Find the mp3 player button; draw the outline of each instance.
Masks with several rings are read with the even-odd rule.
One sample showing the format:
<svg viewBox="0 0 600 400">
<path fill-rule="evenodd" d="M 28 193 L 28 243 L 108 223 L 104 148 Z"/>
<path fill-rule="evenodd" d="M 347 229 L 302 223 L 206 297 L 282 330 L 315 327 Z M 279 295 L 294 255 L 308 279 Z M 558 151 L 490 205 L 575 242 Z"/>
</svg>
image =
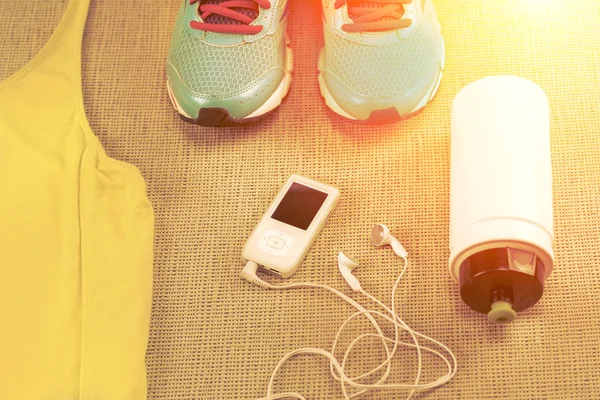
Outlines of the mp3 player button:
<svg viewBox="0 0 600 400">
<path fill-rule="evenodd" d="M 273 255 L 282 257 L 288 254 L 291 249 L 291 246 L 295 239 L 292 236 L 279 231 L 278 230 L 270 229 L 265 232 L 259 242 L 259 248 L 268 253 Z"/>
<path fill-rule="evenodd" d="M 286 241 L 282 238 L 278 236 L 271 236 L 267 241 L 267 245 L 277 250 L 279 250 L 283 249 L 286 243 Z"/>
</svg>

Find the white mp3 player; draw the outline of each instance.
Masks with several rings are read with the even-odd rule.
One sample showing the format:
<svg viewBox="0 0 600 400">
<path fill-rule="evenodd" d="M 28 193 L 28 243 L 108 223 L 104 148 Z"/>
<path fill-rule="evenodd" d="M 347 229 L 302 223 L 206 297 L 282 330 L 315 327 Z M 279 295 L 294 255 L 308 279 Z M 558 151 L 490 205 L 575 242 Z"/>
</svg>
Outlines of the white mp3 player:
<svg viewBox="0 0 600 400">
<path fill-rule="evenodd" d="M 243 247 L 242 254 L 244 261 L 251 261 L 284 278 L 292 277 L 324 225 L 329 215 L 337 203 L 340 194 L 339 190 L 331 186 L 297 175 L 292 175 L 286 182 L 281 190 L 269 207 Z"/>
</svg>

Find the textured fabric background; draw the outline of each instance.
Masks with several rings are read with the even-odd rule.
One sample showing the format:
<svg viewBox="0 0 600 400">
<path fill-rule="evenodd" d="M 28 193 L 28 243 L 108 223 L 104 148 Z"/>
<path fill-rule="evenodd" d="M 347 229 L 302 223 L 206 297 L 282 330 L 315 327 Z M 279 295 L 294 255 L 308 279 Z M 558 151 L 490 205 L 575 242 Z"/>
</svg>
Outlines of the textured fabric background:
<svg viewBox="0 0 600 400">
<path fill-rule="evenodd" d="M 93 0 L 84 41 L 84 93 L 90 122 L 110 156 L 138 165 L 145 176 L 156 213 L 155 281 L 151 334 L 147 358 L 150 399 L 242 399 L 263 396 L 272 368 L 286 352 L 299 347 L 329 348 L 338 326 L 353 311 L 336 297 L 317 290 L 274 292 L 251 286 L 240 279 L 240 248 L 284 180 L 292 173 L 300 173 L 333 184 L 342 190 L 342 199 L 293 281 L 321 282 L 351 292 L 337 272 L 335 255 L 344 249 L 363 263 L 355 272 L 366 290 L 387 300 L 399 265 L 391 250 L 372 248 L 368 236 L 373 223 L 385 222 L 409 251 L 413 264 L 398 294 L 402 317 L 416 329 L 445 342 L 456 352 L 460 368 L 454 380 L 440 389 L 415 397 L 419 399 L 600 399 L 600 133 L 600 3 L 596 0 L 435 0 L 448 48 L 445 74 L 438 97 L 417 117 L 394 126 L 374 127 L 348 123 L 329 112 L 318 93 L 316 64 L 322 40 L 319 2 L 292 0 L 290 33 L 295 56 L 295 71 L 291 92 L 278 113 L 260 124 L 230 129 L 207 129 L 184 124 L 170 106 L 164 84 L 164 63 L 179 0 L 158 1 Z M 447 274 L 449 183 L 449 108 L 454 95 L 466 84 L 490 74 L 517 74 L 537 82 L 549 94 L 552 110 L 552 138 L 556 240 L 556 265 L 541 302 L 508 326 L 492 326 L 460 301 L 458 287 Z M 63 12 L 66 0 L 33 1 L 0 0 L 0 77 L 4 78 L 26 62 L 45 42 Z M 276 390 L 296 390 L 315 400 L 341 399 L 341 391 L 329 375 L 325 359 L 306 357 L 290 361 L 281 373 Z M 416 369 L 413 355 L 398 360 L 394 381 L 410 380 Z M 367 352 L 380 352 L 378 344 L 352 357 L 353 368 L 363 370 L 374 365 Z M 399 399 L 403 393 L 372 392 L 367 399 Z M 432 367 L 426 378 L 442 372 L 440 365 L 427 363 Z M 366 325 L 357 322 L 353 333 L 365 332 Z"/>
</svg>

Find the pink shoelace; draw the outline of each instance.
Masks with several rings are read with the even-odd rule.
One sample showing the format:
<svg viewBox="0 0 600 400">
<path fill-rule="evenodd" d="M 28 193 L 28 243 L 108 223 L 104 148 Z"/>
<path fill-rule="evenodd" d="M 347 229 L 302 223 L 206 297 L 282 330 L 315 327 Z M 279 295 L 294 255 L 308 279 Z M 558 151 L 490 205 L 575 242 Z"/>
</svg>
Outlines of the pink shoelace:
<svg viewBox="0 0 600 400">
<path fill-rule="evenodd" d="M 237 9 L 245 9 L 258 12 L 260 7 L 267 9 L 271 7 L 270 0 L 226 0 L 218 4 L 201 4 L 199 8 L 203 22 L 212 15 L 219 15 L 241 23 L 243 24 L 223 23 L 210 23 L 195 21 L 191 21 L 190 26 L 195 29 L 218 33 L 245 34 L 255 34 L 260 33 L 263 27 L 258 25 L 249 25 L 255 20 L 244 13 L 234 10 Z M 190 4 L 198 3 L 201 0 L 190 0 Z"/>
<path fill-rule="evenodd" d="M 411 21 L 407 19 L 403 19 L 404 13 L 404 4 L 410 4 L 413 0 L 336 0 L 334 6 L 336 9 L 346 4 L 348 5 L 348 12 L 354 23 L 350 24 L 343 24 L 342 29 L 347 32 L 371 32 L 378 31 L 393 30 L 407 27 L 411 25 Z"/>
</svg>

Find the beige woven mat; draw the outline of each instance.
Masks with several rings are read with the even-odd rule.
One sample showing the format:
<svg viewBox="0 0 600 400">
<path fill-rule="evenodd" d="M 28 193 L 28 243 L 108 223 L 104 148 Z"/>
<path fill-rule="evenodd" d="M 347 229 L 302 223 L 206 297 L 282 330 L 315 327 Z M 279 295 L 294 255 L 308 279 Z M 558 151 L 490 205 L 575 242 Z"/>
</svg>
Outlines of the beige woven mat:
<svg viewBox="0 0 600 400">
<path fill-rule="evenodd" d="M 164 64 L 179 0 L 155 1 L 92 0 L 84 45 L 84 92 L 90 123 L 111 156 L 136 164 L 144 174 L 156 212 L 155 283 L 151 335 L 147 357 L 150 399 L 242 399 L 262 396 L 273 366 L 289 350 L 307 346 L 329 348 L 336 330 L 352 310 L 332 295 L 316 290 L 272 292 L 253 287 L 239 279 L 241 246 L 284 180 L 292 173 L 300 173 L 339 186 L 344 196 L 298 273 L 291 280 L 325 283 L 350 292 L 338 274 L 334 256 L 344 249 L 363 263 L 356 273 L 366 289 L 387 300 L 399 265 L 391 251 L 372 248 L 368 238 L 372 224 L 386 222 L 412 255 L 413 264 L 398 296 L 402 314 L 411 326 L 448 344 L 459 358 L 459 372 L 450 384 L 416 398 L 425 399 L 600 399 L 600 108 L 600 3 L 596 0 L 435 0 L 447 45 L 447 63 L 440 93 L 422 114 L 406 122 L 386 127 L 361 126 L 343 121 L 329 112 L 319 96 L 316 75 L 317 55 L 322 42 L 319 2 L 292 0 L 290 33 L 296 61 L 292 90 L 279 112 L 261 124 L 231 129 L 208 129 L 183 124 L 170 107 L 164 85 Z M 449 106 L 455 94 L 466 84 L 490 74 L 517 74 L 535 81 L 546 90 L 552 105 L 552 142 L 555 198 L 556 266 L 540 303 L 506 327 L 492 326 L 460 301 L 458 288 L 447 273 L 448 237 Z M 45 42 L 64 9 L 65 0 L 35 1 L 0 0 L 0 73 L 3 78 L 23 64 Z M 341 399 L 341 391 L 329 375 L 325 359 L 306 357 L 293 360 L 283 369 L 276 390 L 297 390 L 310 399 Z M 352 358 L 352 369 L 366 371 L 378 356 L 381 348 L 372 343 Z M 414 356 L 407 351 L 399 359 L 393 381 L 411 380 L 415 370 Z M 399 399 L 403 393 L 372 392 L 367 399 Z M 429 362 L 428 379 L 443 371 L 438 364 Z M 353 336 L 369 328 L 359 322 L 352 328 Z"/>
</svg>

